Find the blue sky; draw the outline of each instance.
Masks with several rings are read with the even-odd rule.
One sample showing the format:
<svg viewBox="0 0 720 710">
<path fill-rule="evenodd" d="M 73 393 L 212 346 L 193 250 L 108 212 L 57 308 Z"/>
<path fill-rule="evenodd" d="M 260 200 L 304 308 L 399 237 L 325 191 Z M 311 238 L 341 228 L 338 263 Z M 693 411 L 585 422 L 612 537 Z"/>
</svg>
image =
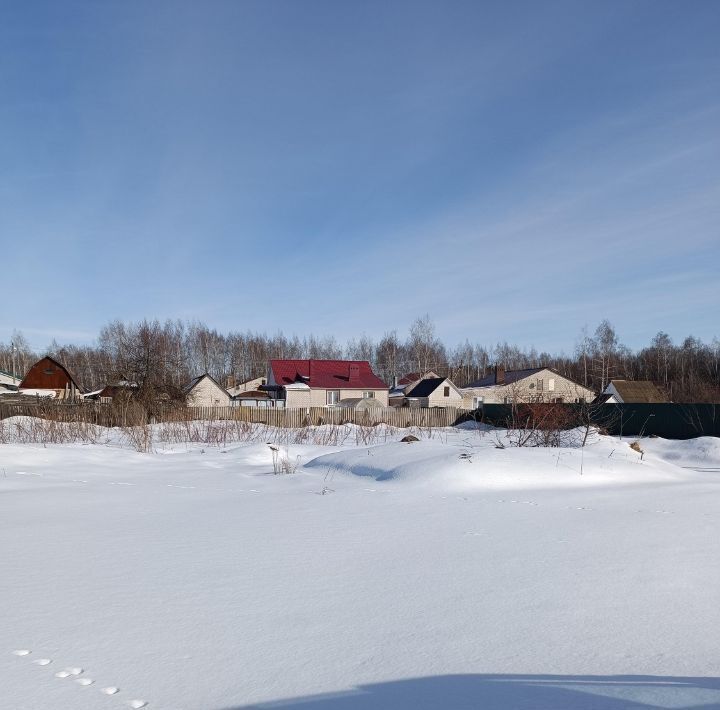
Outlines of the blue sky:
<svg viewBox="0 0 720 710">
<path fill-rule="evenodd" d="M 403 336 L 413 319 L 428 312 L 445 342 L 510 342 L 552 351 L 571 350 L 581 328 L 607 318 L 630 347 L 642 346 L 660 329 L 679 341 L 689 333 L 708 341 L 719 334 L 720 201 L 720 2 L 360 2 L 159 0 L 0 2 L 0 243 L 3 251 L 0 341 L 19 328 L 38 349 L 55 337 L 60 342 L 91 342 L 109 319 L 196 318 L 219 330 L 251 330 L 350 337 L 396 329 Z"/>
</svg>

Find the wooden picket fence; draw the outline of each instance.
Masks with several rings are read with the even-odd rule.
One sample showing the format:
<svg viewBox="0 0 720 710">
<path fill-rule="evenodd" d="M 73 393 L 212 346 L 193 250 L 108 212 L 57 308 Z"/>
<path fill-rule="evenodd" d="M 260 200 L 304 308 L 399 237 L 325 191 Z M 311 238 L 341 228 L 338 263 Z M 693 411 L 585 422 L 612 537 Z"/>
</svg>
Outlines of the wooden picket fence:
<svg viewBox="0 0 720 710">
<path fill-rule="evenodd" d="M 452 426 L 467 417 L 467 410 L 455 408 L 386 408 L 375 410 L 358 410 L 320 407 L 304 408 L 218 407 L 157 406 L 151 412 L 136 404 L 124 407 L 95 403 L 0 403 L 0 420 L 15 416 L 37 417 L 62 422 L 84 422 L 107 427 L 130 426 L 164 422 L 231 420 L 255 423 L 284 428 L 297 428 L 327 424 L 336 425 L 350 423 L 364 426 L 384 424 L 399 428 L 417 427 L 431 428 Z"/>
</svg>

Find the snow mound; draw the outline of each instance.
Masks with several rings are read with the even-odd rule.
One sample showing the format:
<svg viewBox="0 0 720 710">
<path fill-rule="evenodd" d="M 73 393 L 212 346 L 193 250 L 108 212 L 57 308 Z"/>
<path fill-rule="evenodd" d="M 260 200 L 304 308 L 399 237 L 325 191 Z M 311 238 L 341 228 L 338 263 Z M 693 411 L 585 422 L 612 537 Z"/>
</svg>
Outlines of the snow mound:
<svg viewBox="0 0 720 710">
<path fill-rule="evenodd" d="M 710 437 L 699 437 L 691 440 L 670 440 L 659 438 L 647 438 L 639 441 L 640 447 L 649 455 L 658 459 L 672 463 L 683 468 L 704 469 L 715 469 L 720 470 L 720 438 Z"/>
<path fill-rule="evenodd" d="M 555 448 L 503 447 L 501 440 L 486 437 L 479 440 L 456 437 L 444 441 L 436 439 L 407 443 L 395 442 L 371 447 L 347 449 L 318 456 L 304 464 L 304 470 L 317 473 L 318 469 L 326 474 L 368 477 L 380 482 L 397 482 L 446 488 L 542 488 L 597 485 L 636 484 L 679 480 L 694 475 L 658 458 L 647 460 L 643 454 L 631 448 L 629 442 L 621 442 L 610 437 L 599 437 L 587 447 Z"/>
</svg>

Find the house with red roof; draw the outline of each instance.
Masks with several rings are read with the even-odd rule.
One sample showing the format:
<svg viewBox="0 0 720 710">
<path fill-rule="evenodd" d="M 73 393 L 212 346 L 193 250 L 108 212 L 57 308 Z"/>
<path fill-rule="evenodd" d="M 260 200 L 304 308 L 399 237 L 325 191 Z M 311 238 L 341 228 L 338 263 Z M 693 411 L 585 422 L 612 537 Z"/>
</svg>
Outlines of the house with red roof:
<svg viewBox="0 0 720 710">
<path fill-rule="evenodd" d="M 368 361 L 323 360 L 310 359 L 306 360 L 276 360 L 270 361 L 267 383 L 263 388 L 270 392 L 273 397 L 285 400 L 286 408 L 337 406 L 341 400 L 352 398 L 374 398 L 384 407 L 388 407 L 388 386 L 374 374 Z"/>
</svg>

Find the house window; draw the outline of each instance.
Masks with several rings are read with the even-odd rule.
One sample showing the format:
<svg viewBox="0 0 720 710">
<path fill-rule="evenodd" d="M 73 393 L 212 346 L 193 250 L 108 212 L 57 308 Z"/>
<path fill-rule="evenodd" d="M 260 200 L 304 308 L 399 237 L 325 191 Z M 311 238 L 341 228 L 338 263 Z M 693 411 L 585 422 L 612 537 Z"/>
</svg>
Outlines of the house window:
<svg viewBox="0 0 720 710">
<path fill-rule="evenodd" d="M 482 405 L 484 401 L 484 397 L 480 396 L 475 396 L 477 397 L 473 397 L 473 409 L 477 409 Z"/>
<path fill-rule="evenodd" d="M 375 392 L 373 391 L 367 391 L 363 392 L 363 398 L 369 399 L 371 398 L 375 398 Z"/>
<path fill-rule="evenodd" d="M 542 392 L 543 390 L 543 381 L 542 379 L 538 379 L 537 382 L 537 390 L 538 392 Z"/>
<path fill-rule="evenodd" d="M 340 400 L 340 390 L 327 390 L 326 395 L 326 401 L 327 405 L 336 405 Z"/>
<path fill-rule="evenodd" d="M 445 397 L 449 397 L 450 393 L 450 387 L 445 385 L 443 395 Z"/>
<path fill-rule="evenodd" d="M 551 392 L 555 390 L 555 380 L 554 378 L 550 378 L 548 382 L 548 391 L 552 391 Z"/>
</svg>

